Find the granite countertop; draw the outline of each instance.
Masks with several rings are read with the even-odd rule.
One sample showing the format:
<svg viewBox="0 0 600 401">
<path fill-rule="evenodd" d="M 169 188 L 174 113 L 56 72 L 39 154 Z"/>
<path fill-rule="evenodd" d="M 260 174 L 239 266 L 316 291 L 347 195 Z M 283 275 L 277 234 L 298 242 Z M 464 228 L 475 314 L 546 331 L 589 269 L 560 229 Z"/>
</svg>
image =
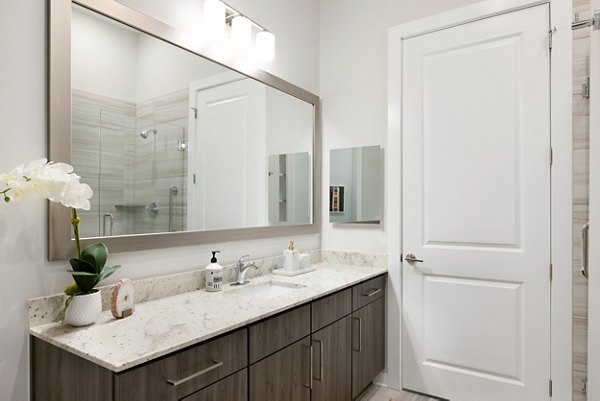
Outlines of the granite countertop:
<svg viewBox="0 0 600 401">
<path fill-rule="evenodd" d="M 386 272 L 386 267 L 367 267 L 320 263 L 315 271 L 294 277 L 267 275 L 254 278 L 243 287 L 236 287 L 226 284 L 223 291 L 215 293 L 199 290 L 137 304 L 133 316 L 120 320 L 114 319 L 109 311 L 103 311 L 96 324 L 78 329 L 56 322 L 28 328 L 30 334 L 115 372 L 120 372 L 146 362 L 211 338 L 323 296 Z M 302 285 L 306 286 L 272 299 L 260 299 L 237 293 L 238 288 L 245 288 L 270 281 Z"/>
</svg>

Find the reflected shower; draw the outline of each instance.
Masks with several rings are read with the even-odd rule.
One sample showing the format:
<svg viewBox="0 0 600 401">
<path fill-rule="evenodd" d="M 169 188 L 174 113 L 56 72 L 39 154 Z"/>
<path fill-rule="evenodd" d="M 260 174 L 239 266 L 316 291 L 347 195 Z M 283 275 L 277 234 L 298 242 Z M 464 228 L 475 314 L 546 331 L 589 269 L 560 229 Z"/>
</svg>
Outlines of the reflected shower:
<svg viewBox="0 0 600 401">
<path fill-rule="evenodd" d="M 145 130 L 140 132 L 140 137 L 144 139 L 147 139 L 151 133 L 155 135 L 157 134 L 157 130 L 155 129 L 148 129 L 150 130 Z"/>
</svg>

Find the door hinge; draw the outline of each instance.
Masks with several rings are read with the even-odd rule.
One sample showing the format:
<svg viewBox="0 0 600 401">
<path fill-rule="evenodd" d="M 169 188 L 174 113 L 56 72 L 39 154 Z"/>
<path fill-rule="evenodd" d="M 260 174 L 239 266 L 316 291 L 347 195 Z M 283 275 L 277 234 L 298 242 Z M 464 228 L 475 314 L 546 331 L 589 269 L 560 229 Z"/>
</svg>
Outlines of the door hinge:
<svg viewBox="0 0 600 401">
<path fill-rule="evenodd" d="M 553 149 L 554 148 L 550 147 L 549 152 L 549 161 L 551 167 L 553 164 Z"/>
<path fill-rule="evenodd" d="M 590 77 L 587 77 L 585 82 L 582 85 L 582 92 L 581 94 L 583 98 L 589 99 L 590 97 Z"/>
<path fill-rule="evenodd" d="M 197 119 L 198 115 L 198 109 L 194 107 L 189 108 L 192 110 L 193 110 L 194 115 L 194 119 Z"/>
<path fill-rule="evenodd" d="M 553 385 L 552 380 L 549 380 L 549 396 L 552 397 L 553 393 Z"/>
<path fill-rule="evenodd" d="M 196 175 L 194 172 L 193 177 L 193 184 L 196 184 Z"/>
<path fill-rule="evenodd" d="M 549 46 L 549 50 L 552 50 L 553 44 L 553 34 L 556 32 L 557 28 L 555 27 L 551 28 L 553 29 L 548 30 Z"/>
<path fill-rule="evenodd" d="M 549 280 L 552 281 L 553 279 L 553 266 L 551 263 L 549 266 Z"/>
</svg>

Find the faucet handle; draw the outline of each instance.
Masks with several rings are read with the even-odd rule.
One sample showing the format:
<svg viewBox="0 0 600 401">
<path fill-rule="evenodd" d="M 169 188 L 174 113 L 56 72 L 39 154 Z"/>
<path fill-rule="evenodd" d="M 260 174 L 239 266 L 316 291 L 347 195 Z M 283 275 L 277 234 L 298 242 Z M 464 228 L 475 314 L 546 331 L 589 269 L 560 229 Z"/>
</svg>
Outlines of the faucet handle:
<svg viewBox="0 0 600 401">
<path fill-rule="evenodd" d="M 245 255 L 244 255 L 239 258 L 238 265 L 243 265 L 244 261 L 242 260 L 250 256 L 251 255 L 247 254 Z"/>
</svg>

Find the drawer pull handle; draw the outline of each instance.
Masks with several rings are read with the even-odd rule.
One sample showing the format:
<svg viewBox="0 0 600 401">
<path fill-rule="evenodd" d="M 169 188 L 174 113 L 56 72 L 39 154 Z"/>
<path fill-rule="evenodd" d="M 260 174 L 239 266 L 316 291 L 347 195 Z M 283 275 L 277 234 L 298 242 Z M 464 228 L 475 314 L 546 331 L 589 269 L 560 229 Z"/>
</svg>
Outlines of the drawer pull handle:
<svg viewBox="0 0 600 401">
<path fill-rule="evenodd" d="M 383 290 L 380 288 L 376 289 L 373 289 L 368 293 L 363 294 L 363 296 L 367 297 L 371 297 L 381 292 Z"/>
<path fill-rule="evenodd" d="M 357 317 L 352 317 L 353 320 L 358 321 L 358 331 L 359 329 L 358 336 L 358 349 L 357 349 L 353 347 L 353 351 L 362 352 L 362 319 Z"/>
<path fill-rule="evenodd" d="M 214 364 L 204 369 L 184 378 L 180 380 L 167 380 L 168 384 L 173 386 L 176 387 L 189 381 L 205 374 L 218 368 L 224 366 L 224 362 L 214 361 L 213 360 Z"/>
<path fill-rule="evenodd" d="M 319 370 L 319 378 L 315 378 L 315 380 L 323 382 L 324 378 L 324 367 L 323 369 L 324 362 L 324 358 L 323 343 L 321 340 L 313 339 L 313 343 L 314 342 L 319 344 L 320 355 Z"/>
<path fill-rule="evenodd" d="M 308 385 L 304 384 L 304 387 L 309 388 L 311 391 L 313 388 L 313 348 L 312 343 L 310 346 L 302 345 L 307 348 L 309 352 L 309 383 Z"/>
</svg>

